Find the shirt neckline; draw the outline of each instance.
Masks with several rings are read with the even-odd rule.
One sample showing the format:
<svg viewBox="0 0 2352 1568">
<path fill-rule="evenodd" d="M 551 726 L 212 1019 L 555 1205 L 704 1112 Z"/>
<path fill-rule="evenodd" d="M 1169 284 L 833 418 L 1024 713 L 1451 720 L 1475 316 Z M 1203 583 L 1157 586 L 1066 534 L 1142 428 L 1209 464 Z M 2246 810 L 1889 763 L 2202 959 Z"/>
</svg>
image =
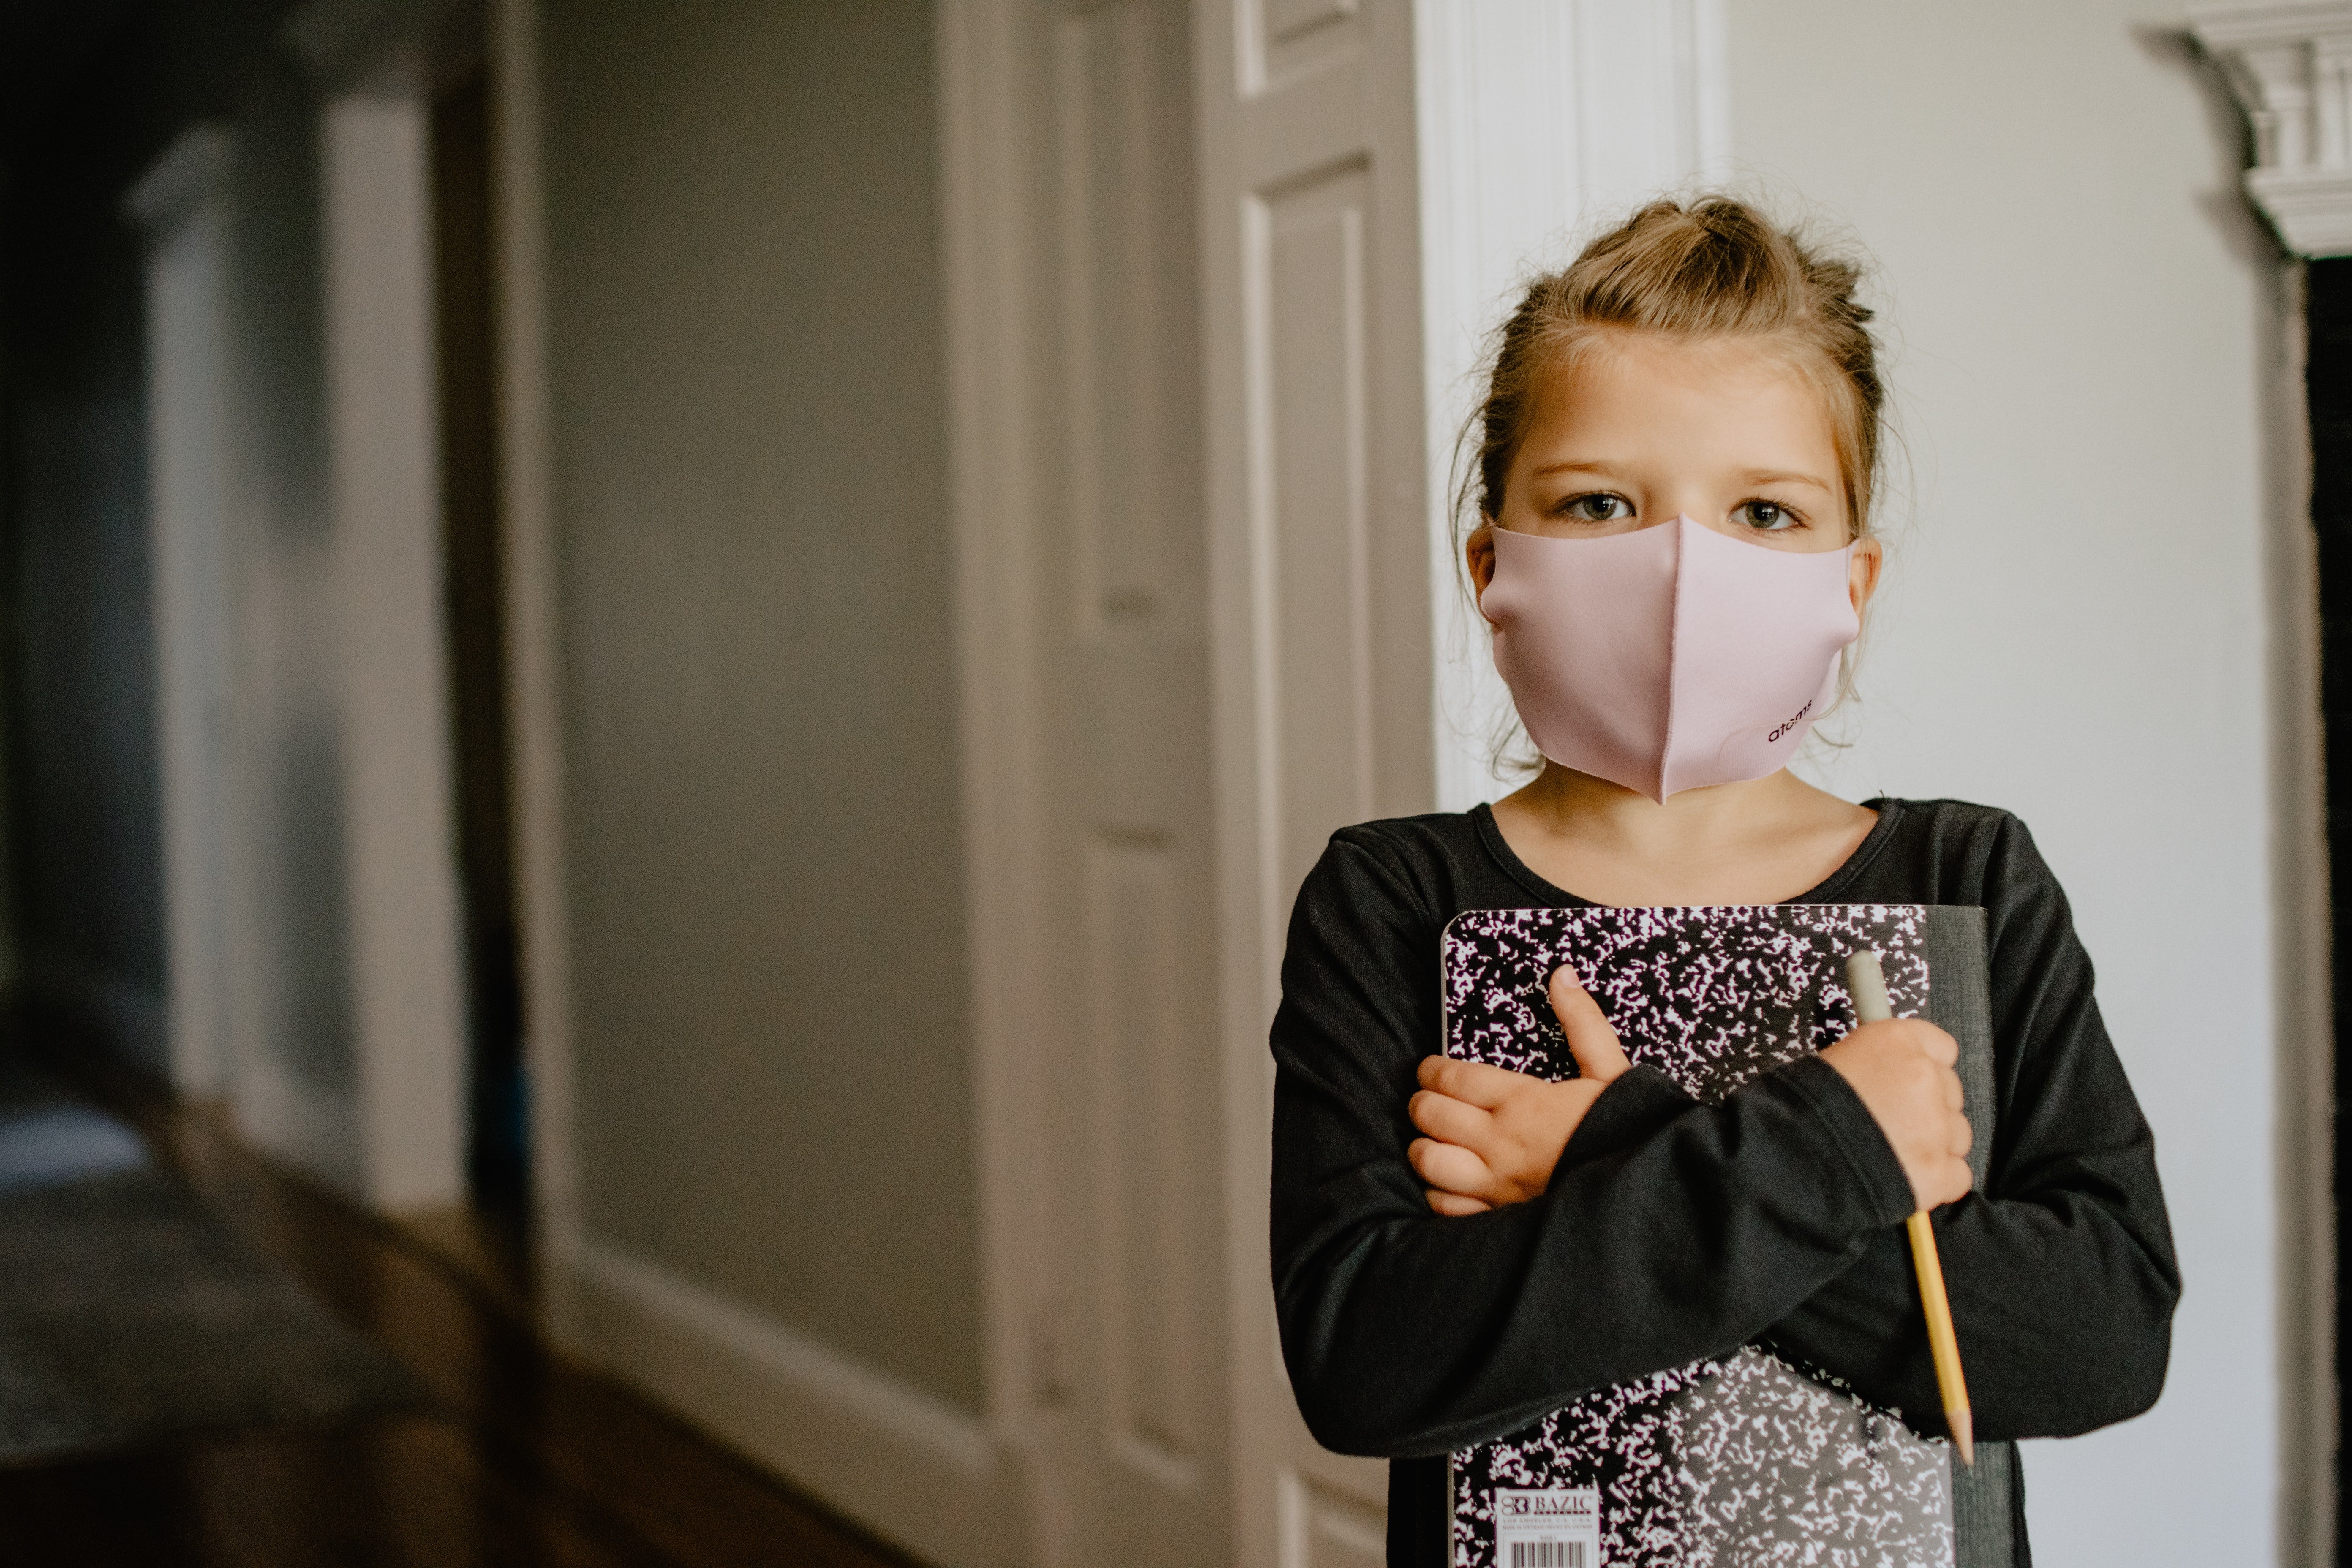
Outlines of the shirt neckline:
<svg viewBox="0 0 2352 1568">
<path fill-rule="evenodd" d="M 1780 902 L 1799 904 L 1835 901 L 1833 897 L 1854 879 L 1881 851 L 1903 813 L 1904 802 L 1878 795 L 1859 803 L 1877 813 L 1877 819 L 1860 845 L 1847 858 L 1815 886 Z M 1552 907 L 1570 908 L 1606 907 L 1554 885 L 1527 866 L 1507 842 L 1487 802 L 1474 805 L 1469 814 L 1483 847 L 1507 876 Z"/>
</svg>

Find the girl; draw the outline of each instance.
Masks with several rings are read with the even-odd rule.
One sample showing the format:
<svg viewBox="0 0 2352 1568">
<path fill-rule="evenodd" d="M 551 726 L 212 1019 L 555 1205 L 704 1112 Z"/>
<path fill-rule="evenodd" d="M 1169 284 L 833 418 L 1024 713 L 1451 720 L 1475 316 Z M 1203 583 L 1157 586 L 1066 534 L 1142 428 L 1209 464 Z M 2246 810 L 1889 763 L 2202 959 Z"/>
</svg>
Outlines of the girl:
<svg viewBox="0 0 2352 1568">
<path fill-rule="evenodd" d="M 1960 1523 L 1960 1562 L 2029 1562 L 2011 1437 L 2076 1434 L 2145 1411 L 2160 1392 L 2179 1281 L 2147 1129 L 2104 1029 L 2063 893 L 2014 816 L 1958 801 L 1838 800 L 1784 771 L 1819 706 L 1763 707 L 1774 690 L 1812 690 L 1876 588 L 1882 552 L 1868 529 L 1879 464 L 1882 391 L 1854 267 L 1814 252 L 1736 200 L 1653 204 L 1529 289 L 1503 331 L 1481 416 L 1466 563 L 1519 713 L 1545 757 L 1532 782 L 1489 808 L 1360 825 L 1337 833 L 1297 900 L 1271 1041 L 1277 1068 L 1272 1205 L 1273 1274 L 1286 1358 L 1299 1405 L 1317 1439 L 1339 1451 L 1391 1458 L 1390 1563 L 1431 1568 L 1448 1562 L 1447 1452 L 1508 1435 L 1578 1396 L 1760 1342 L 1935 1436 L 1944 1426 L 1902 1222 L 1932 1208 L 1981 1444 L 1977 1465 L 2006 1488 L 2001 1520 Z M 1440 1057 L 1440 934 L 1465 910 L 1768 903 L 1979 905 L 1986 910 L 1996 1097 L 1989 1179 L 1972 1192 L 1953 1039 L 1920 1020 L 1877 1022 L 1708 1106 L 1626 1057 L 1601 1010 L 1564 968 L 1549 989 L 1581 1076 L 1559 1084 Z M 1707 615 L 1676 625 L 1670 681 L 1624 651 L 1666 639 L 1649 598 L 1579 563 L 1633 562 L 1654 545 L 1717 563 Z M 1545 541 L 1622 541 L 1591 555 Z"/>
</svg>

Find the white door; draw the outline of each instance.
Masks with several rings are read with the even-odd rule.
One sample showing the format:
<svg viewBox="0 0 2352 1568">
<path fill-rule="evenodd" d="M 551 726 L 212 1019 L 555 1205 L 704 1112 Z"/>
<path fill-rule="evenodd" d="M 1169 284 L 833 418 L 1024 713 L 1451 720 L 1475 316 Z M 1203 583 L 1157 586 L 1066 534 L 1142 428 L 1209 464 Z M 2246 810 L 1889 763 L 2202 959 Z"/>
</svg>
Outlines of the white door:
<svg viewBox="0 0 2352 1568">
<path fill-rule="evenodd" d="M 1208 378 L 1211 549 L 1216 677 L 1221 917 L 1229 1192 L 1227 1218 L 1237 1562 L 1255 1568 L 1372 1568 L 1383 1559 L 1385 1466 L 1327 1454 L 1308 1437 L 1290 1395 L 1273 1326 L 1265 1225 L 1272 1072 L 1265 1044 L 1289 903 L 1332 828 L 1356 820 L 1430 809 L 1433 781 L 1412 5 L 1405 0 L 1201 0 L 1195 5 Z"/>
<path fill-rule="evenodd" d="M 1051 1100 L 1065 1176 L 1055 1184 L 1047 1225 L 1057 1238 L 1041 1333 L 1055 1362 L 1050 1456 L 1066 1510 L 1045 1559 L 1055 1564 L 1212 1565 L 1228 1561 L 1223 1317 L 1221 1111 L 1218 1070 L 1206 551 L 1202 530 L 1190 26 L 1185 0 L 1118 0 L 1048 12 L 1055 252 L 1050 323 L 1056 369 L 1040 558 L 1049 794 L 1054 802 L 1052 949 L 1065 959 L 1058 991 L 1071 1005 Z"/>
<path fill-rule="evenodd" d="M 1272 1072 L 1265 1047 L 1289 903 L 1332 828 L 1368 817 L 1469 805 L 1492 795 L 1479 735 L 1495 682 L 1454 579 L 1444 486 L 1478 342 L 1529 263 L 1563 261 L 1579 226 L 1713 166 L 1724 140 L 1717 0 L 1196 0 L 1219 829 L 1236 1552 L 1247 1568 L 1370 1568 L 1384 1561 L 1385 1466 L 1327 1454 L 1308 1437 L 1287 1389 L 1272 1321 L 1265 1228 Z"/>
<path fill-rule="evenodd" d="M 1373 1568 L 1384 1560 L 1385 1466 L 1320 1450 L 1296 1413 L 1273 1328 L 1265 1226 L 1272 1074 L 1265 1043 L 1290 900 L 1334 827 L 1432 807 L 1444 765 L 1449 805 L 1467 805 L 1476 772 L 1433 701 L 1433 476 L 1459 410 L 1438 405 L 1468 357 L 1452 335 L 1486 313 L 1494 253 L 1608 190 L 1687 172 L 1696 0 L 943 0 L 940 13 L 960 583 L 994 1427 L 1026 1457 L 1036 1563 L 1166 1568 Z M 1424 224 L 1454 232 L 1472 255 L 1438 248 L 1423 290 Z"/>
<path fill-rule="evenodd" d="M 1206 541 L 1203 533 L 1192 19 L 1186 0 L 952 0 L 941 9 L 949 229 L 970 804 L 995 1402 L 1030 1463 L 1035 1562 L 1052 1567 L 1215 1568 L 1230 1560 L 1223 1232 L 1224 1205 Z"/>
</svg>

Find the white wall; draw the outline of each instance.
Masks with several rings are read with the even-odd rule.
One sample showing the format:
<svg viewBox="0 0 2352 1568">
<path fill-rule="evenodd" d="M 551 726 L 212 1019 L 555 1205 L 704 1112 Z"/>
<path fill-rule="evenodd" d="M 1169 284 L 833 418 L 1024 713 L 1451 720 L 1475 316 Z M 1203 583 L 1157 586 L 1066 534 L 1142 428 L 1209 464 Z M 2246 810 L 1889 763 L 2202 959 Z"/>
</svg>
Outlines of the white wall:
<svg viewBox="0 0 2352 1568">
<path fill-rule="evenodd" d="M 466 1048 L 445 599 L 434 324 L 429 102 L 419 93 L 334 93 L 320 110 L 329 479 L 341 728 L 357 1098 L 363 1194 L 388 1209 L 427 1209 L 463 1201 Z"/>
<path fill-rule="evenodd" d="M 229 197 L 227 484 L 223 593 L 230 625 L 225 823 L 228 1053 L 223 1080 L 240 1128 L 252 1141 L 354 1192 L 362 1190 L 351 999 L 345 808 L 329 493 L 320 148 L 314 94 L 289 59 L 257 74 L 238 121 Z"/>
<path fill-rule="evenodd" d="M 2154 1128 L 2186 1278 L 2169 1384 L 2151 1415 L 2090 1437 L 2030 1446 L 2027 1463 L 2034 1554 L 2046 1566 L 2272 1561 L 2279 1472 L 2273 1100 L 2276 1006 L 2268 756 L 2274 736 L 2263 412 L 2278 342 L 2271 255 L 2234 194 L 2234 130 L 2192 62 L 2154 30 L 2180 22 L 2173 6 L 2109 0 L 1936 7 L 1867 0 L 1733 0 L 1729 54 L 1734 160 L 1748 175 L 1848 225 L 1878 259 L 1900 419 L 1916 477 L 1910 505 L 1896 498 L 1894 560 L 1874 627 L 1852 750 L 1821 768 L 1841 793 L 1961 796 L 2022 815 L 2072 896 L 2111 1029 Z"/>
<path fill-rule="evenodd" d="M 226 302 L 228 264 L 224 190 L 233 138 L 225 127 L 208 123 L 183 132 L 126 198 L 126 215 L 142 232 L 148 247 L 146 300 L 148 451 L 166 940 L 167 1020 L 172 1082 L 184 1095 L 209 1099 L 224 1087 L 223 1057 L 227 1046 L 226 895 L 222 836 L 228 698 L 226 525 L 231 501 L 225 418 L 230 375 Z"/>
</svg>

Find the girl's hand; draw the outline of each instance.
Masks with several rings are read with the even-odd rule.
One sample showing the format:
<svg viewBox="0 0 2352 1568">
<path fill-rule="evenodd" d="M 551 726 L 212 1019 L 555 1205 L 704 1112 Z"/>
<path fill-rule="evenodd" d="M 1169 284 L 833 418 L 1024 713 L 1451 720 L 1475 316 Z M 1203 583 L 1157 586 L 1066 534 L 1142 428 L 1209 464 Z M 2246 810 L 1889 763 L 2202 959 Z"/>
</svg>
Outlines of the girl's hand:
<svg viewBox="0 0 2352 1568">
<path fill-rule="evenodd" d="M 1966 1159 L 1973 1131 L 1963 1114 L 1962 1085 L 1955 1070 L 1958 1047 L 1951 1036 L 1937 1026 L 1916 1018 L 1895 1018 L 1864 1025 L 1820 1055 L 1855 1089 L 1898 1157 L 1922 1211 L 1959 1199 L 1972 1188 L 1972 1174 Z"/>
<path fill-rule="evenodd" d="M 1427 1185 L 1429 1205 L 1442 1215 L 1465 1215 L 1540 1196 L 1570 1138 L 1602 1089 L 1631 1067 L 1618 1037 L 1573 970 L 1563 966 L 1549 978 L 1549 994 L 1581 1076 L 1558 1083 L 1488 1065 L 1434 1056 L 1423 1059 L 1417 1075 L 1422 1087 L 1409 1103 L 1410 1119 L 1426 1137 L 1412 1141 L 1407 1157 Z"/>
</svg>

